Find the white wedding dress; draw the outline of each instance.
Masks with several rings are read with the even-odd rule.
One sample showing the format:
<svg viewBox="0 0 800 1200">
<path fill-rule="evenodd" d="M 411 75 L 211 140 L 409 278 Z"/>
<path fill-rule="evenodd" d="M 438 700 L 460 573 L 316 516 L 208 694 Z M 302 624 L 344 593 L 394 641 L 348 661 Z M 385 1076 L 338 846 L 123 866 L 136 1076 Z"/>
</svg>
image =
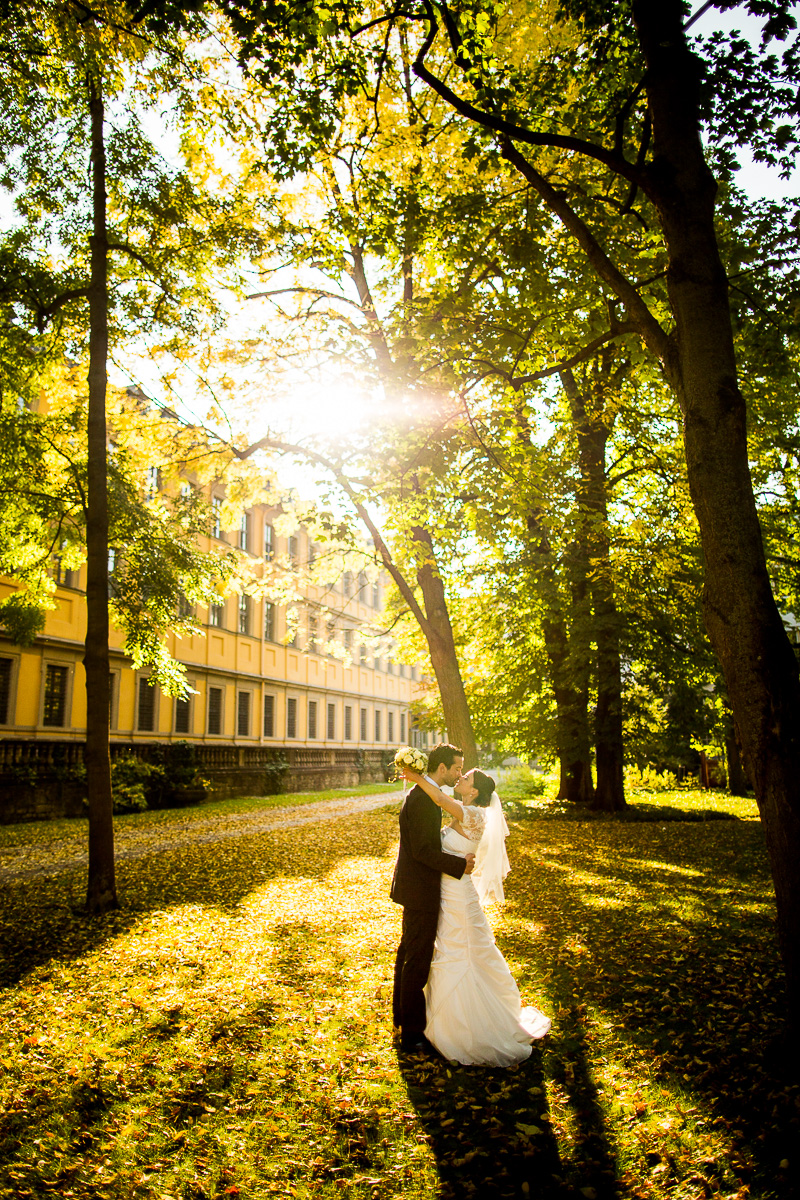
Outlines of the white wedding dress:
<svg viewBox="0 0 800 1200">
<path fill-rule="evenodd" d="M 470 874 L 458 880 L 442 874 L 440 906 L 434 956 L 425 992 L 427 1019 L 425 1035 L 444 1058 L 466 1065 L 510 1066 L 530 1057 L 532 1041 L 548 1034 L 552 1021 L 534 1007 L 522 1008 L 519 990 L 495 941 Z M 442 831 L 442 845 L 445 852 L 463 857 L 477 850 L 488 810 L 467 805 L 461 825 L 468 837 L 462 836 L 449 826 Z"/>
</svg>

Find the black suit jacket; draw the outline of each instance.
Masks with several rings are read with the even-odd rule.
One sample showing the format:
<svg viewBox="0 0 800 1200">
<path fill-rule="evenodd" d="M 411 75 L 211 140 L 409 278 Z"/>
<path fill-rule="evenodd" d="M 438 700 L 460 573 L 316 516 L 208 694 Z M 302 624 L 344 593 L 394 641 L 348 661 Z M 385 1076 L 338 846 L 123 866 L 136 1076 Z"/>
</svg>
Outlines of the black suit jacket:
<svg viewBox="0 0 800 1200">
<path fill-rule="evenodd" d="M 441 829 L 442 811 L 417 784 L 407 795 L 399 815 L 400 847 L 390 894 L 393 901 L 406 907 L 430 910 L 438 909 L 440 900 L 440 877 L 443 872 L 457 879 L 462 877 L 467 863 L 463 858 L 443 852 L 441 848 Z"/>
</svg>

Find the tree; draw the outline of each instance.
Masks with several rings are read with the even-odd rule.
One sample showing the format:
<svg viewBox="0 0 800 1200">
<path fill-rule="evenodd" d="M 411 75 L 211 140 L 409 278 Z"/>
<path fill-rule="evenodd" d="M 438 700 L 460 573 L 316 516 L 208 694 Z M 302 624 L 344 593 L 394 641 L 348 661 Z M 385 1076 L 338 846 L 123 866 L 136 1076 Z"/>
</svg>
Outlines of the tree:
<svg viewBox="0 0 800 1200">
<path fill-rule="evenodd" d="M 11 152 L 7 180 L 12 188 L 18 223 L 6 237 L 1 256 L 9 267 L 0 296 L 11 318 L 17 350 L 39 356 L 40 365 L 89 348 L 85 476 L 76 464 L 71 486 L 79 487 L 87 556 L 87 631 L 85 653 L 87 696 L 86 768 L 89 803 L 89 871 L 87 907 L 98 913 L 116 905 L 109 744 L 109 525 L 106 403 L 109 353 L 134 332 L 170 330 L 172 336 L 199 331 L 198 311 L 215 307 L 209 283 L 212 263 L 220 269 L 234 260 L 245 236 L 227 197 L 215 202 L 198 196 L 188 172 L 168 169 L 148 139 L 136 100 L 136 84 L 170 76 L 164 65 L 181 61 L 177 45 L 161 45 L 161 61 L 152 39 L 129 32 L 125 5 L 104 2 L 93 9 L 58 1 L 6 17 L 2 31 L 5 46 L 18 51 L 7 96 L 7 140 Z M 179 674 L 169 668 L 157 637 L 144 640 L 162 682 L 171 690 L 186 688 Z M 209 562 L 200 572 L 199 590 L 229 567 Z M 20 416 L 24 433 L 45 438 L 48 427 Z M 36 595 L 5 608 L 10 616 L 36 608 Z M 108 135 L 108 101 L 117 107 Z M 30 586 L 34 571 L 19 576 Z M 196 557 L 184 576 L 199 566 Z"/>
<path fill-rule="evenodd" d="M 705 122 L 719 171 L 729 166 L 735 146 L 752 141 L 759 156 L 789 164 L 797 144 L 792 129 L 798 110 L 791 82 L 795 49 L 778 56 L 726 56 L 721 41 L 704 48 L 705 59 L 689 45 L 681 1 L 592 4 L 571 0 L 555 16 L 535 5 L 488 7 L 481 0 L 455 9 L 432 0 L 376 13 L 348 5 L 303 8 L 300 20 L 293 7 L 232 0 L 226 5 L 243 40 L 243 57 L 260 55 L 276 75 L 286 68 L 285 20 L 293 13 L 291 60 L 312 64 L 297 92 L 295 113 L 313 113 L 318 129 L 348 90 L 379 91 L 384 53 L 399 26 L 423 28 L 412 71 L 462 118 L 478 153 L 497 148 L 575 244 L 669 381 L 683 414 L 687 472 L 704 552 L 704 616 L 722 666 L 746 765 L 755 785 L 775 882 L 781 949 L 793 996 L 800 990 L 800 884 L 794 866 L 800 846 L 800 687 L 797 664 L 771 590 L 747 457 L 746 404 L 739 385 L 728 286 L 715 225 L 716 180 L 701 138 Z M 784 4 L 758 2 L 752 10 L 766 16 L 765 41 L 786 37 L 795 25 Z M 627 269 L 637 258 L 662 259 L 655 275 Z M 608 230 L 607 213 L 616 214 L 615 228 Z M 655 244 L 655 229 L 663 240 L 663 256 Z"/>
</svg>

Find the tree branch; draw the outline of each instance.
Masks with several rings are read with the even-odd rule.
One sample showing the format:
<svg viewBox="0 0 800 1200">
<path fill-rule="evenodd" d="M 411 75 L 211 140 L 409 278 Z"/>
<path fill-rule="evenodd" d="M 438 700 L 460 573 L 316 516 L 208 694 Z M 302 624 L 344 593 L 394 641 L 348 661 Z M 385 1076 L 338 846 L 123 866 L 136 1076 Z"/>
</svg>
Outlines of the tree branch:
<svg viewBox="0 0 800 1200">
<path fill-rule="evenodd" d="M 666 373 L 674 382 L 677 373 L 672 340 L 655 318 L 633 285 L 610 259 L 588 227 L 572 208 L 562 193 L 558 192 L 508 139 L 503 139 L 502 154 L 526 178 L 579 244 L 596 272 L 609 286 L 625 307 L 629 320 L 650 350 L 661 362 Z"/>
<path fill-rule="evenodd" d="M 394 562 L 391 553 L 380 532 L 349 480 L 337 465 L 323 455 L 304 446 L 284 442 L 267 436 L 254 443 L 243 451 L 232 448 L 235 455 L 241 459 L 246 459 L 258 450 L 268 448 L 298 455 L 322 466 L 331 473 L 352 504 L 359 517 L 368 530 L 386 571 L 390 574 L 407 605 L 419 624 L 426 638 L 434 638 L 436 634 L 403 574 Z"/>
<path fill-rule="evenodd" d="M 618 153 L 605 147 L 571 136 L 536 132 L 481 109 L 460 97 L 442 80 L 429 71 L 424 61 L 438 31 L 438 24 L 432 4 L 427 0 L 425 5 L 428 15 L 429 31 L 412 66 L 414 73 L 459 113 L 470 120 L 505 136 L 531 145 L 555 147 L 582 154 L 599 161 L 619 175 L 646 190 L 648 181 L 645 173 Z"/>
</svg>

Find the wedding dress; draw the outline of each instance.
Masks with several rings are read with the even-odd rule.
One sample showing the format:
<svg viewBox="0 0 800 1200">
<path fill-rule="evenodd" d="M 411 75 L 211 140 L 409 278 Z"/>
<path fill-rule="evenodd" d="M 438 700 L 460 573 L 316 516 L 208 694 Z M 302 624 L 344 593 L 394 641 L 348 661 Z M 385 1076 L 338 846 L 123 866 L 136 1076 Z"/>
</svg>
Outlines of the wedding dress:
<svg viewBox="0 0 800 1200">
<path fill-rule="evenodd" d="M 467 1065 L 508 1066 L 525 1060 L 531 1055 L 531 1042 L 548 1034 L 552 1021 L 534 1007 L 522 1008 L 518 988 L 496 943 L 470 874 L 458 880 L 442 875 L 440 907 L 434 956 L 425 992 L 427 1020 L 425 1036 L 445 1058 Z M 468 836 L 463 836 L 447 825 L 442 834 L 443 851 L 462 856 L 477 851 L 489 810 L 471 805 L 465 807 L 461 825 Z"/>
</svg>

